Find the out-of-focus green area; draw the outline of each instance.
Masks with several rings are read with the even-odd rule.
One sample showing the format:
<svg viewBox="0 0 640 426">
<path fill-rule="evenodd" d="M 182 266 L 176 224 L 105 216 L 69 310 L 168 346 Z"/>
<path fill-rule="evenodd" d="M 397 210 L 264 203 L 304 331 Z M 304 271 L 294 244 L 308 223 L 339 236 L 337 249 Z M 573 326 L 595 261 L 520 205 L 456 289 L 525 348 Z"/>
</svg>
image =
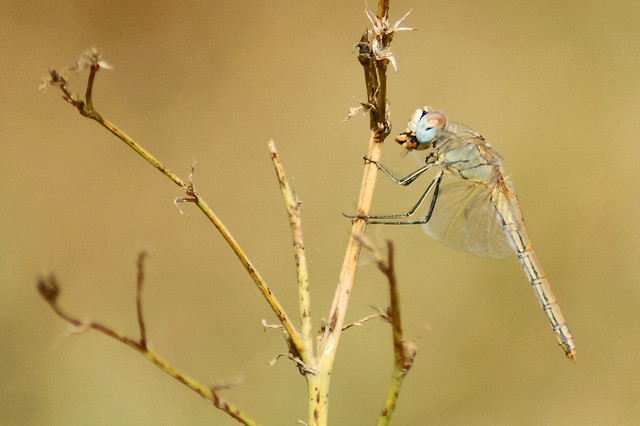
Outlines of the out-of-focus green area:
<svg viewBox="0 0 640 426">
<path fill-rule="evenodd" d="M 36 276 L 54 271 L 63 286 L 61 303 L 81 317 L 100 320 L 135 336 L 135 264 L 138 250 L 148 249 L 145 309 L 150 346 L 187 373 L 211 385 L 233 384 L 222 394 L 264 424 L 292 424 L 306 417 L 306 385 L 293 364 L 283 358 L 270 368 L 267 363 L 287 348 L 277 330 L 263 330 L 260 319 L 276 322 L 259 293 L 217 233 L 192 206 L 183 205 L 187 218 L 172 205 L 180 191 L 120 142 L 65 104 L 55 89 L 41 95 L 37 86 L 49 68 L 70 65 L 84 48 L 99 46 L 114 69 L 98 73 L 94 96 L 96 108 L 184 178 L 196 159 L 195 185 L 244 247 L 291 315 L 297 314 L 294 266 L 288 225 L 266 145 L 272 137 L 301 200 L 311 278 L 314 325 L 328 314 L 350 226 L 340 213 L 354 210 L 368 135 L 366 116 L 342 123 L 348 107 L 366 98 L 361 70 L 353 49 L 368 22 L 361 2 L 228 1 L 206 2 L 62 2 L 3 2 L 0 18 L 1 55 L 0 104 L 0 236 L 1 412 L 2 424 L 58 425 L 237 424 L 124 346 L 92 331 L 74 337 L 35 292 Z M 632 424 L 640 420 L 640 314 L 638 242 L 640 236 L 637 161 L 640 156 L 640 6 L 639 2 L 461 1 L 444 2 L 392 1 L 392 17 L 414 10 L 404 23 L 419 30 L 396 35 L 393 47 L 400 69 L 390 72 L 389 88 L 394 134 L 402 131 L 412 110 L 428 103 L 478 130 L 503 155 L 538 254 L 575 337 L 578 363 L 564 359 L 516 259 L 493 261 L 450 250 L 426 236 L 418 227 L 371 227 L 368 235 L 395 240 L 406 333 L 417 339 L 418 357 L 402 391 L 394 421 L 399 425 L 503 424 L 537 425 Z M 393 362 L 389 326 L 375 321 L 344 333 L 331 384 L 331 423 L 335 425 L 372 424 L 381 410 Z M 372 313 L 372 306 L 385 307 L 388 295 L 383 278 L 365 254 L 347 316 L 351 322 Z M 377 213 L 399 213 L 411 206 L 422 188 L 400 188 L 381 180 L 374 206 Z M 412 171 L 417 164 L 391 142 L 384 151 L 385 164 L 400 174 Z M 82 91 L 85 75 L 74 83 Z"/>
</svg>

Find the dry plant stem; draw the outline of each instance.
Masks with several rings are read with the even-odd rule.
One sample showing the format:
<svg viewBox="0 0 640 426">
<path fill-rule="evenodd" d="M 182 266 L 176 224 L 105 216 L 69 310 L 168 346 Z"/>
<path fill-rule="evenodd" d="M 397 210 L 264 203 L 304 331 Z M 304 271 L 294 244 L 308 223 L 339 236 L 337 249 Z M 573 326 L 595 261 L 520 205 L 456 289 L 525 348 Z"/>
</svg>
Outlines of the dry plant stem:
<svg viewBox="0 0 640 426">
<path fill-rule="evenodd" d="M 412 367 L 416 352 L 412 344 L 406 342 L 404 336 L 402 328 L 399 296 L 393 261 L 394 257 L 393 245 L 391 241 L 387 241 L 387 257 L 376 255 L 376 260 L 378 267 L 387 278 L 389 284 L 390 296 L 390 303 L 386 318 L 392 326 L 392 331 L 394 350 L 394 367 L 391 383 L 389 387 L 386 401 L 378 422 L 378 426 L 384 426 L 388 424 L 395 407 L 401 385 L 404 378 Z M 372 247 L 366 247 L 373 251 Z M 378 254 L 380 250 L 375 250 Z"/>
<path fill-rule="evenodd" d="M 313 378 L 310 399 L 309 425 L 326 425 L 328 421 L 328 411 L 330 376 L 344 322 L 354 280 L 360 251 L 359 241 L 366 224 L 363 219 L 354 219 L 342 267 L 327 326 L 321 342 L 318 357 L 318 374 Z M 380 158 L 383 141 L 389 133 L 390 126 L 387 120 L 386 80 L 387 60 L 379 60 L 373 56 L 368 31 L 361 39 L 359 59 L 364 69 L 370 112 L 370 133 L 367 156 L 376 161 Z M 372 167 L 373 163 L 365 163 L 364 172 L 356 212 L 356 216 L 367 216 L 372 202 L 377 174 L 377 167 Z M 386 20 L 388 12 L 388 1 L 380 0 L 378 7 L 377 20 Z M 379 40 L 387 44 L 392 40 Z"/>
<path fill-rule="evenodd" d="M 330 378 L 332 367 L 345 319 L 346 312 L 354 280 L 360 250 L 357 238 L 362 235 L 365 227 L 365 221 L 361 219 L 356 219 L 353 224 L 341 272 L 339 281 L 325 333 L 321 342 L 318 357 L 318 373 L 314 379 L 312 391 L 310 395 L 312 410 L 308 424 L 319 425 L 326 425 L 327 421 Z M 375 186 L 375 180 L 377 173 L 376 168 L 367 163 L 365 170 L 357 209 L 358 215 L 366 216 L 369 212 Z M 373 158 L 380 158 L 380 142 L 372 130 L 368 153 Z"/>
<path fill-rule="evenodd" d="M 212 223 L 232 249 L 255 283 L 269 304 L 288 334 L 290 345 L 296 356 L 306 363 L 307 359 L 307 352 L 302 342 L 298 332 L 280 304 L 270 290 L 264 280 L 252 264 L 244 252 L 227 229 L 207 204 L 196 192 L 192 183 L 188 185 L 145 150 L 132 139 L 113 124 L 104 118 L 93 108 L 92 93 L 95 76 L 100 67 L 98 63 L 93 63 L 90 68 L 90 72 L 84 102 L 78 99 L 67 90 L 65 79 L 59 80 L 60 76 L 52 71 L 52 85 L 59 87 L 63 92 L 66 100 L 77 108 L 82 115 L 97 122 L 125 143 L 163 174 L 170 179 L 186 193 L 187 197 L 180 200 L 194 203 Z"/>
<path fill-rule="evenodd" d="M 270 153 L 282 193 L 283 199 L 290 223 L 295 254 L 298 284 L 299 300 L 299 310 L 301 322 L 301 335 L 302 343 L 306 349 L 308 354 L 308 364 L 314 364 L 313 354 L 311 308 L 307 265 L 302 234 L 300 202 L 298 200 L 287 179 L 274 142 L 270 140 L 269 145 Z"/>
<path fill-rule="evenodd" d="M 140 253 L 138 261 L 138 273 L 136 301 L 139 329 L 141 336 L 139 340 L 132 339 L 124 334 L 95 321 L 83 321 L 67 313 L 58 303 L 58 297 L 60 293 L 60 288 L 54 275 L 38 279 L 38 290 L 57 315 L 81 331 L 92 329 L 100 332 L 132 348 L 137 351 L 163 371 L 197 393 L 216 407 L 244 425 L 257 425 L 257 423 L 242 413 L 239 409 L 220 398 L 215 389 L 204 385 L 175 368 L 168 362 L 164 360 L 147 346 L 146 334 L 142 312 L 142 289 L 144 277 L 143 268 L 143 263 L 146 253 Z"/>
<path fill-rule="evenodd" d="M 390 4 L 390 0 L 381 0 L 378 2 L 378 6 L 376 15 L 380 20 L 380 18 L 388 16 L 389 8 Z"/>
<path fill-rule="evenodd" d="M 148 254 L 144 251 L 139 254 L 137 266 L 138 271 L 137 280 L 136 302 L 136 306 L 137 318 L 139 326 L 140 334 L 140 339 L 139 343 L 142 348 L 147 349 L 147 344 L 146 329 L 142 309 L 142 294 L 144 279 L 144 261 Z"/>
</svg>

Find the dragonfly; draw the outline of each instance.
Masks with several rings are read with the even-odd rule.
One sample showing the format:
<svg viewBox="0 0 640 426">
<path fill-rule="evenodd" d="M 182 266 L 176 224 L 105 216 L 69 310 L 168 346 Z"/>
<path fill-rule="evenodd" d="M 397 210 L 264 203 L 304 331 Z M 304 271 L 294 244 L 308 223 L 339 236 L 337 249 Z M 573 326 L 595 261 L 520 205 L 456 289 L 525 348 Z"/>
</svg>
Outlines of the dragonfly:
<svg viewBox="0 0 640 426">
<path fill-rule="evenodd" d="M 396 141 L 409 151 L 422 151 L 426 153 L 425 165 L 404 178 L 398 178 L 381 164 L 365 157 L 366 161 L 374 163 L 380 171 L 400 185 L 407 186 L 429 169 L 438 169 L 437 173 L 417 202 L 407 213 L 381 216 L 353 216 L 359 218 L 366 219 L 368 224 L 387 224 L 402 225 L 421 224 L 425 232 L 433 238 L 454 249 L 466 251 L 478 256 L 500 259 L 516 254 L 558 341 L 568 358 L 575 362 L 575 342 L 534 250 L 522 215 L 516 193 L 503 173 L 503 159 L 480 134 L 465 125 L 448 122 L 444 113 L 424 106 L 413 113 L 404 132 L 397 136 Z M 419 220 L 409 220 L 420 208 L 430 195 L 431 199 L 425 216 Z"/>
</svg>

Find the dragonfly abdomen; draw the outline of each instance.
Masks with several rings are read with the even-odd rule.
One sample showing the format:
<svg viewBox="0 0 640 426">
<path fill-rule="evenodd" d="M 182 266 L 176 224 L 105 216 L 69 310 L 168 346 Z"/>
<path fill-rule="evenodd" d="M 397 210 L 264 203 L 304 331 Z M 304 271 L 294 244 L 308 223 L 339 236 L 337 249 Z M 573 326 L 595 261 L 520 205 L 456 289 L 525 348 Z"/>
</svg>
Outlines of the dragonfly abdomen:
<svg viewBox="0 0 640 426">
<path fill-rule="evenodd" d="M 513 191 L 508 191 L 509 195 L 505 201 L 510 205 L 510 209 L 502 209 L 505 213 L 499 212 L 505 232 L 512 246 L 515 251 L 529 281 L 560 345 L 568 358 L 575 360 L 575 344 L 571 333 L 564 318 L 534 250 L 521 214 L 516 195 Z"/>
<path fill-rule="evenodd" d="M 516 250 L 518 258 L 525 272 L 530 283 L 559 343 L 568 358 L 575 360 L 575 343 L 554 295 L 552 291 L 531 244 L 524 244 L 530 240 L 523 227 L 519 233 L 517 240 L 513 239 L 515 232 L 507 232 Z"/>
</svg>

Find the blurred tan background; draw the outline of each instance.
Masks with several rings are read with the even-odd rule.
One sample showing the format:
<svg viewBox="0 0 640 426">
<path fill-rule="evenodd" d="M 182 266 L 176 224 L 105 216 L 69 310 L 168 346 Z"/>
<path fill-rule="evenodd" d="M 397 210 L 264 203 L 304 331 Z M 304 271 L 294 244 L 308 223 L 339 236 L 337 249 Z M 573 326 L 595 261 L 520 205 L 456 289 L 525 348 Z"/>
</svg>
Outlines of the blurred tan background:
<svg viewBox="0 0 640 426">
<path fill-rule="evenodd" d="M 291 314 L 296 314 L 296 288 L 289 229 L 266 145 L 273 138 L 301 199 L 312 286 L 313 317 L 316 327 L 329 310 L 350 225 L 340 214 L 354 209 L 368 134 L 366 117 L 341 122 L 348 108 L 365 97 L 363 78 L 353 47 L 368 24 L 363 2 L 229 1 L 205 2 L 62 1 L 52 2 L 1 1 L 0 158 L 1 312 L 2 423 L 40 425 L 237 424 L 124 346 L 93 332 L 66 339 L 68 328 L 35 293 L 35 277 L 54 270 L 63 286 L 61 303 L 81 317 L 100 320 L 135 336 L 135 262 L 139 249 L 149 250 L 145 306 L 150 345 L 175 365 L 207 384 L 238 383 L 222 394 L 264 424 L 285 425 L 305 418 L 305 383 L 292 364 L 282 359 L 270 368 L 266 363 L 287 349 L 278 332 L 261 328 L 260 319 L 275 319 L 238 262 L 215 231 L 192 206 L 184 206 L 190 217 L 181 216 L 171 201 L 181 195 L 171 183 L 103 129 L 78 115 L 53 89 L 42 95 L 36 88 L 50 67 L 63 68 L 89 46 L 99 46 L 114 69 L 99 73 L 95 89 L 96 107 L 185 179 L 195 159 L 197 188 L 239 240 Z M 403 129 L 412 110 L 428 103 L 480 131 L 505 158 L 536 248 L 578 344 L 576 366 L 565 359 L 515 257 L 504 261 L 481 259 L 449 249 L 427 237 L 418 227 L 370 227 L 372 237 L 395 239 L 406 332 L 418 338 L 418 359 L 405 383 L 394 420 L 394 425 L 509 424 L 631 424 L 640 421 L 640 301 L 638 256 L 639 210 L 637 163 L 640 153 L 640 6 L 639 2 L 473 1 L 428 2 L 392 1 L 392 18 L 414 9 L 404 24 L 420 31 L 397 35 L 393 47 L 400 69 L 390 73 L 389 92 L 395 134 Z M 392 363 L 390 330 L 376 321 L 344 334 L 333 375 L 330 416 L 332 425 L 373 424 L 383 403 Z M 348 320 L 356 320 L 387 304 L 385 281 L 365 256 L 353 294 Z M 374 207 L 380 213 L 406 211 L 423 187 L 402 189 L 381 180 Z M 391 142 L 384 151 L 385 164 L 402 174 L 416 169 L 416 163 Z"/>
</svg>

